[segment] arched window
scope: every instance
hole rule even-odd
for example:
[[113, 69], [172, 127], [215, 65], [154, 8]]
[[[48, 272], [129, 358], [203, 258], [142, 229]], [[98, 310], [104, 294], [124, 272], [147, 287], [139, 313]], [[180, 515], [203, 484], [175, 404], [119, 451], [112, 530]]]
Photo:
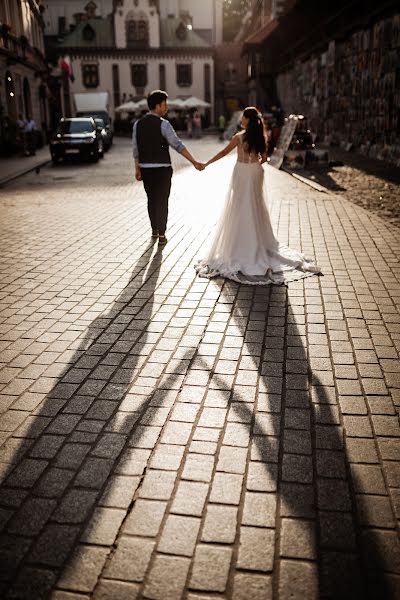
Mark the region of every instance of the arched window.
[[15, 93], [14, 83], [12, 75], [10, 71], [7, 71], [5, 78], [5, 86], [6, 96], [7, 110], [8, 116], [12, 119], [17, 119], [17, 109]]
[[29, 82], [27, 78], [25, 76], [23, 83], [23, 92], [25, 111], [26, 116], [32, 118], [32, 111], [31, 92]]
[[141, 14], [139, 15], [131, 13], [127, 15], [126, 24], [126, 37], [127, 47], [133, 47], [140, 48], [147, 47], [149, 43], [149, 25], [146, 16]]

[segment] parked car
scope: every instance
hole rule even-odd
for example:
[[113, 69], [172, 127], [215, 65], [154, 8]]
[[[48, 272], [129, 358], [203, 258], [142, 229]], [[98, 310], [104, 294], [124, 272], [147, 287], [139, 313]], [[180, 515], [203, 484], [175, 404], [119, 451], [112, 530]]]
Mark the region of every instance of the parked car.
[[104, 150], [104, 146], [103, 137], [93, 118], [71, 118], [61, 119], [54, 136], [50, 143], [50, 150], [53, 163], [57, 163], [61, 159], [71, 156], [77, 156], [97, 162], [103, 156]]
[[110, 148], [112, 144], [112, 133], [110, 127], [109, 127], [105, 124], [103, 119], [95, 116], [94, 120], [95, 122], [97, 127], [101, 130], [101, 134], [103, 139], [104, 151], [106, 151], [107, 152]]

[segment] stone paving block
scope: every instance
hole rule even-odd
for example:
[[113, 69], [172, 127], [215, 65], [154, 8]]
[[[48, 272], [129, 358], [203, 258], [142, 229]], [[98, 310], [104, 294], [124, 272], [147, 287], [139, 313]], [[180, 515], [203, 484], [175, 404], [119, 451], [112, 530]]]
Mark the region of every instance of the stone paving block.
[[318, 590], [318, 573], [315, 563], [290, 560], [282, 560], [279, 585], [279, 593], [281, 598], [289, 598], [292, 600], [303, 600], [307, 597], [307, 600], [318, 600], [319, 595]]
[[165, 523], [158, 546], [158, 551], [165, 553], [190, 557], [193, 555], [200, 525], [200, 519], [188, 516], [170, 515]]
[[122, 522], [126, 514], [125, 510], [102, 507], [95, 510], [81, 538], [81, 542], [85, 542], [89, 544], [94, 544], [108, 546], [112, 546], [116, 538]]
[[273, 595], [272, 586], [272, 577], [267, 575], [262, 575], [250, 573], [236, 573], [234, 579], [232, 600], [247, 600], [251, 598], [251, 600], [272, 600]]
[[318, 506], [320, 510], [326, 510], [347, 511], [351, 510], [351, 504], [348, 486], [346, 481], [335, 479], [319, 479], [317, 482], [317, 486]]
[[179, 514], [198, 516], [202, 516], [203, 509], [208, 491], [209, 485], [205, 483], [194, 482], [190, 481], [180, 481], [175, 494], [171, 509], [171, 512]]
[[165, 427], [162, 434], [161, 442], [165, 444], [169, 444], [186, 445], [189, 439], [192, 429], [192, 423], [168, 422]]
[[374, 440], [361, 438], [346, 438], [346, 453], [348, 462], [363, 463], [378, 463], [379, 460]]
[[141, 498], [145, 498], [157, 500], [168, 500], [171, 496], [176, 477], [176, 472], [171, 472], [156, 470], [148, 470], [145, 476], [141, 486], [139, 489], [139, 495]]
[[58, 583], [61, 588], [82, 592], [92, 592], [96, 584], [105, 563], [109, 550], [108, 548], [99, 548], [92, 546], [88, 546], [81, 544], [74, 552], [68, 564], [64, 570]]
[[343, 419], [345, 431], [347, 436], [351, 437], [372, 438], [373, 434], [370, 421], [367, 416], [348, 416], [344, 415]]
[[217, 464], [217, 471], [222, 471], [222, 472], [243, 474], [245, 472], [247, 453], [247, 449], [242, 448], [238, 448], [227, 446], [221, 446]]
[[320, 594], [330, 597], [347, 598], [362, 598], [367, 597], [367, 591], [368, 583], [363, 580], [359, 562], [354, 554], [344, 552], [326, 551], [322, 551], [322, 565], [320, 581]]
[[378, 436], [400, 437], [400, 427], [399, 420], [397, 416], [391, 416], [371, 415], [372, 422], [375, 433]]
[[355, 551], [355, 533], [352, 515], [348, 513], [340, 512], [321, 511], [319, 514], [319, 521], [321, 541], [322, 547], [333, 549], [340, 551], [346, 550], [351, 551]]
[[166, 507], [166, 503], [157, 501], [137, 499], [133, 508], [124, 524], [124, 533], [130, 535], [154, 537], [158, 534], [165, 511]]
[[156, 450], [151, 459], [150, 463], [150, 467], [154, 469], [170, 470], [175, 471], [179, 468], [183, 455], [184, 450], [184, 446], [173, 445], [163, 444], [159, 444]]
[[68, 525], [48, 524], [45, 528], [35, 543], [29, 555], [29, 559], [33, 562], [52, 567], [60, 567], [70, 553], [79, 534], [79, 527]]
[[357, 505], [360, 521], [364, 525], [381, 528], [395, 528], [395, 523], [393, 513], [391, 506], [390, 501], [388, 496], [380, 496], [364, 494], [357, 494]]
[[272, 571], [274, 556], [274, 542], [275, 534], [274, 530], [252, 527], [241, 527], [239, 551], [237, 564], [239, 568], [250, 570], [263, 571], [265, 572]]
[[216, 547], [209, 545], [199, 545], [196, 550], [194, 561], [192, 574], [189, 585], [190, 589], [220, 592], [224, 592], [226, 588], [231, 560], [232, 552], [231, 548]]
[[368, 493], [386, 495], [386, 488], [381, 469], [378, 465], [371, 465], [351, 464], [351, 471], [353, 483], [356, 492], [369, 494]]
[[313, 521], [307, 521], [303, 519], [293, 519], [283, 518], [281, 525], [280, 556], [287, 558], [294, 558], [316, 560], [317, 547], [315, 524]]
[[136, 490], [140, 482], [140, 478], [136, 477], [122, 476], [118, 475], [110, 478], [108, 482], [105, 490], [99, 502], [99, 505], [117, 508], [128, 508], [132, 500]]
[[172, 557], [157, 555], [153, 565], [148, 576], [144, 591], [144, 597], [153, 600], [178, 600], [182, 597], [190, 564], [190, 560], [179, 557]]
[[252, 492], [246, 492], [245, 496], [244, 507], [242, 518], [242, 524], [264, 527], [275, 527], [276, 513], [276, 494], [271, 494]]
[[53, 515], [54, 520], [59, 523], [67, 523], [74, 524], [83, 522], [91, 510], [95, 503], [98, 494], [96, 491], [92, 491], [77, 489], [70, 489], [63, 498], [60, 504]]
[[311, 483], [313, 479], [313, 470], [311, 457], [302, 455], [288, 454], [284, 454], [283, 457], [282, 478], [286, 481], [291, 481], [303, 483]]
[[19, 574], [15, 582], [7, 594], [9, 599], [28, 598], [34, 598], [38, 600], [45, 600], [48, 596], [56, 580], [56, 574], [50, 570], [33, 567], [25, 567]]
[[116, 579], [129, 582], [139, 582], [143, 581], [145, 573], [149, 564], [155, 543], [152, 541], [141, 538], [129, 537], [124, 536], [119, 539], [117, 548], [109, 561], [106, 565], [104, 572], [104, 577], [112, 579]]
[[214, 457], [205, 455], [193, 454], [188, 454], [186, 458], [184, 469], [181, 478], [193, 481], [207, 482], [211, 481], [214, 464]]
[[94, 600], [114, 600], [118, 597], [118, 600], [136, 600], [139, 596], [139, 586], [140, 585], [126, 582], [115, 581], [104, 579], [100, 579], [99, 584], [97, 585], [93, 595]]
[[210, 497], [210, 502], [238, 505], [240, 500], [243, 481], [243, 476], [238, 474], [216, 473], [213, 480]]
[[230, 543], [234, 542], [236, 536], [237, 520], [237, 510], [235, 507], [215, 505], [208, 505], [207, 511], [201, 538], [202, 542]]
[[252, 461], [249, 465], [247, 480], [247, 489], [251, 491], [272, 492], [277, 489], [277, 467], [273, 464], [264, 464]]
[[50, 517], [56, 506], [56, 501], [42, 498], [30, 498], [24, 503], [20, 509], [11, 520], [7, 526], [7, 530], [12, 533], [20, 535], [33, 536], [38, 534]]

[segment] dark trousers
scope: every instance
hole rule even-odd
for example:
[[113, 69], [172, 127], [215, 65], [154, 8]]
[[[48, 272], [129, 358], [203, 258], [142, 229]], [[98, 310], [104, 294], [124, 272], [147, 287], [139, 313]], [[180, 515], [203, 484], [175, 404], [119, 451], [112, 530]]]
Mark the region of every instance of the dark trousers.
[[168, 203], [171, 187], [172, 167], [162, 167], [160, 168], [141, 168], [141, 173], [144, 186], [148, 200], [148, 213], [153, 231], [158, 231], [159, 235], [164, 235], [166, 229], [168, 214]]

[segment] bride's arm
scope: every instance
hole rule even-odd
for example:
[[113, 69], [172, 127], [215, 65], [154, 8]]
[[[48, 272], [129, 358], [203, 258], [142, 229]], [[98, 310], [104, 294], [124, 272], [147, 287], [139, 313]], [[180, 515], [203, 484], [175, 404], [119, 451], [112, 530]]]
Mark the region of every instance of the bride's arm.
[[261, 165], [262, 164], [266, 162], [268, 158], [267, 152], [265, 150], [265, 152], [261, 154], [261, 157], [259, 161]]
[[206, 166], [210, 165], [212, 163], [217, 161], [225, 156], [231, 152], [237, 145], [238, 142], [237, 133], [231, 140], [227, 146], [208, 161], [207, 160]]

